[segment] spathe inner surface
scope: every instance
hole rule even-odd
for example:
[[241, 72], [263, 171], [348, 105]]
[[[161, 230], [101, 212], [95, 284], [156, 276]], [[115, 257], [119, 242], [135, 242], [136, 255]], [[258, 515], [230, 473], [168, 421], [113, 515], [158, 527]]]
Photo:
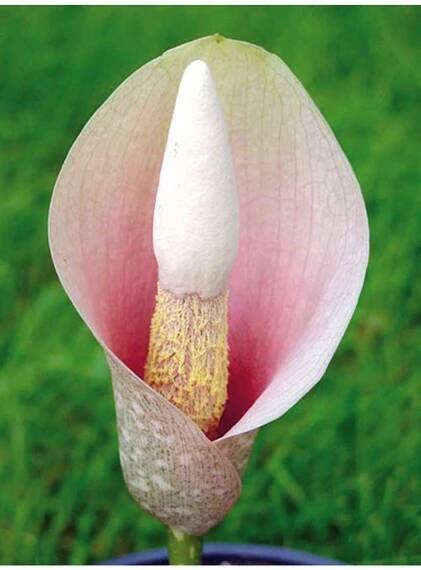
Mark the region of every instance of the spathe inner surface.
[[[218, 89], [229, 129], [240, 205], [240, 249], [231, 277], [229, 290], [230, 362], [229, 397], [221, 428], [222, 434], [238, 421], [271, 381], [281, 377], [282, 368], [299, 360], [300, 339], [311, 330], [323, 332], [323, 320], [327, 315], [323, 299], [328, 286], [337, 275], [346, 271], [347, 252], [351, 247], [347, 227], [361, 216], [360, 208], [350, 209], [354, 198], [343, 180], [344, 160], [338, 160], [336, 144], [302, 89], [287, 69], [273, 63], [268, 54], [249, 46], [227, 41], [219, 43], [210, 38], [179, 49], [177, 57], [169, 54], [141, 69], [122, 85], [91, 120], [75, 144], [59, 178], [52, 207], [51, 232], [55, 263], [69, 295], [95, 333], [129, 368], [142, 378], [147, 352], [150, 320], [153, 312], [157, 272], [152, 246], [152, 217], [160, 167], [179, 80], [186, 65], [195, 58], [205, 59], [210, 67]], [[331, 306], [336, 293], [330, 290]]]

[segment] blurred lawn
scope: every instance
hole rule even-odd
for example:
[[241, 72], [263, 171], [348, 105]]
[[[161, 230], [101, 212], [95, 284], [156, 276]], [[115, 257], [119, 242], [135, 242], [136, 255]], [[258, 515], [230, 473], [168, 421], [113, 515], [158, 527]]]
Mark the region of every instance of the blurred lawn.
[[357, 313], [323, 382], [285, 417], [261, 431], [245, 480], [242, 499], [209, 539], [287, 545], [352, 562], [421, 563], [420, 483], [421, 445], [419, 424], [420, 378], [415, 368], [421, 340], [416, 328], [421, 292], [415, 257], [420, 228], [419, 108], [420, 78], [420, 9], [407, 7], [218, 7], [81, 7], [0, 8], [0, 288], [0, 563], [87, 563], [164, 543], [164, 532], [160, 524], [138, 510], [125, 489], [118, 462], [111, 386], [103, 355], [69, 303], [54, 274], [47, 246], [47, 212], [53, 184], [65, 155], [84, 123], [114, 88], [136, 68], [175, 44], [215, 32], [260, 44], [281, 56], [305, 85], [338, 136], [362, 184], [370, 219], [372, 251], [366, 284]]

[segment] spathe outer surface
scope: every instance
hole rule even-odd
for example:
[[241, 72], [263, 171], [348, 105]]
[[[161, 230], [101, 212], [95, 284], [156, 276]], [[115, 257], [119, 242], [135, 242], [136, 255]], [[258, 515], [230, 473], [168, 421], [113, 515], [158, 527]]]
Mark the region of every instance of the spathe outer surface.
[[[238, 497], [241, 489], [241, 475], [257, 428], [279, 417], [312, 388], [322, 376], [353, 314], [364, 279], [368, 256], [368, 228], [364, 204], [356, 178], [334, 136], [300, 83], [280, 59], [253, 45], [213, 36], [182, 45], [139, 69], [120, 86], [90, 120], [74, 144], [61, 171], [53, 195], [49, 219], [50, 245], [56, 270], [69, 297], [105, 351], [112, 373], [118, 424], [121, 463], [128, 488], [138, 503], [165, 523], [192, 534], [203, 534], [220, 521]], [[229, 285], [230, 366], [229, 397], [219, 439], [210, 442], [193, 422], [142, 381], [158, 271], [151, 246], [153, 209], [161, 162], [179, 81], [185, 67], [196, 58], [207, 62], [214, 78], [228, 125], [240, 205], [240, 247]]]

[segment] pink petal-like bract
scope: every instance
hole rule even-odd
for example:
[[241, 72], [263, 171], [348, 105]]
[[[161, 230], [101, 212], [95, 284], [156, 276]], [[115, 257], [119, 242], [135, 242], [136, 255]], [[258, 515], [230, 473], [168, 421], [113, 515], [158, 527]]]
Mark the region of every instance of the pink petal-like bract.
[[[241, 475], [257, 428], [281, 416], [321, 379], [354, 311], [363, 282], [368, 258], [368, 227], [365, 209], [357, 180], [334, 135], [298, 80], [279, 58], [249, 44], [213, 36], [191, 42], [170, 51], [136, 71], [111, 96], [93, 116], [75, 142], [60, 173], [52, 199], [49, 224], [51, 250], [57, 273], [75, 307], [104, 349], [111, 368], [118, 421], [120, 456], [125, 479], [132, 496], [149, 512], [171, 526], [192, 534], [203, 534], [222, 519], [241, 493]], [[209, 441], [192, 421], [142, 381], [157, 282], [157, 268], [152, 249], [152, 221], [155, 195], [169, 124], [181, 75], [186, 66], [195, 59], [206, 60], [214, 77], [229, 129], [240, 203], [240, 247], [229, 285], [230, 371], [228, 400], [218, 440]]]

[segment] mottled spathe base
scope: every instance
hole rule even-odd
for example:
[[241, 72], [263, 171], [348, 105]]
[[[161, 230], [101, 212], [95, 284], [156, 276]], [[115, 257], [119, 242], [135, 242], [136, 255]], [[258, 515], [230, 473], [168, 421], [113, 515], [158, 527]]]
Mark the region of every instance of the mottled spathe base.
[[228, 341], [227, 306], [228, 294], [224, 293], [211, 299], [203, 299], [196, 295], [178, 297], [171, 292], [162, 288], [158, 285], [155, 310], [152, 318], [148, 357], [145, 369], [145, 381], [195, 422], [204, 433], [210, 434], [216, 430], [223, 412], [227, 397], [228, 365]]
[[192, 535], [203, 535], [220, 522], [239, 497], [241, 489], [241, 476], [253, 443], [255, 432], [212, 442], [203, 435], [195, 424], [137, 377], [111, 354], [106, 353], [111, 370], [116, 408], [119, 441], [120, 459], [126, 483], [133, 498], [142, 508], [162, 521], [166, 525]]

